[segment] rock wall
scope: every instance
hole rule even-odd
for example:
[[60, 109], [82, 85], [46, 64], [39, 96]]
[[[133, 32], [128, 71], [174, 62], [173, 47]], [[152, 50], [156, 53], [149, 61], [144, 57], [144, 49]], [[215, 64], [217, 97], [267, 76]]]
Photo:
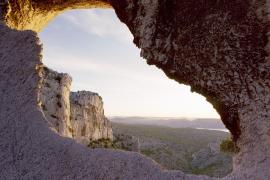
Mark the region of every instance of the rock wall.
[[74, 139], [79, 142], [88, 145], [91, 140], [106, 139], [113, 140], [113, 134], [111, 125], [108, 119], [104, 116], [104, 112], [102, 98], [96, 93], [85, 91], [80, 91], [78, 92], [73, 92], [70, 94], [71, 110], [71, 116], [70, 118], [72, 126]]
[[71, 92], [70, 90], [72, 79], [68, 74], [63, 73], [59, 73], [48, 68], [44, 67], [42, 71], [43, 80], [41, 90], [40, 100], [42, 109], [48, 122], [51, 129], [58, 133], [62, 136], [73, 138], [78, 142], [88, 146], [90, 140], [106, 139], [113, 140], [113, 134], [111, 125], [108, 119], [104, 116], [104, 112], [102, 98], [98, 94], [87, 91]]
[[[269, 20], [270, 2], [266, 0], [237, 0], [233, 1], [217, 0], [113, 0], [106, 1], [76, 0], [65, 1], [59, 0], [50, 1], [44, 0], [28, 0], [22, 1], [8, 0], [7, 13], [3, 13], [4, 23], [13, 29], [38, 31], [42, 29], [50, 19], [62, 11], [73, 8], [107, 7], [109, 3], [115, 10], [119, 18], [127, 25], [134, 36], [134, 42], [141, 50], [141, 55], [147, 60], [148, 64], [153, 64], [162, 69], [168, 77], [174, 79], [180, 83], [190, 85], [192, 90], [205, 96], [218, 112], [226, 126], [232, 133], [239, 150], [234, 159], [234, 168], [233, 173], [223, 179], [268, 179], [270, 175], [269, 169], [270, 165], [270, 133], [270, 65]], [[4, 169], [4, 173], [8, 174], [14, 171], [22, 171], [22, 167], [18, 163], [32, 158], [31, 153], [22, 155], [15, 145], [24, 141], [17, 141], [21, 138], [13, 134], [24, 132], [28, 138], [33, 126], [28, 123], [18, 127], [22, 120], [25, 124], [27, 117], [22, 113], [27, 111], [29, 121], [34, 118], [38, 122], [43, 122], [44, 118], [38, 113], [36, 99], [39, 93], [38, 88], [38, 79], [43, 79], [35, 74], [40, 71], [32, 67], [37, 67], [40, 62], [40, 50], [35, 35], [30, 32], [14, 31], [1, 25], [1, 66], [0, 71], [1, 77], [0, 82], [2, 90], [1, 99], [1, 131], [4, 135], [0, 136], [5, 145], [1, 144], [3, 156], [12, 157], [13, 164], [7, 164]], [[137, 170], [145, 171], [133, 161], [126, 161], [125, 172], [120, 176], [127, 180], [136, 171], [136, 178], [146, 178], [146, 176], [140, 176]], [[141, 165], [149, 164], [146, 174], [152, 177], [167, 178], [172, 178], [171, 173], [162, 172], [155, 166], [143, 160]], [[21, 147], [30, 148], [42, 136], [41, 132], [36, 132], [39, 136]], [[37, 161], [48, 154], [37, 154], [35, 163], [46, 166], [43, 162]], [[194, 176], [175, 174], [180, 178], [198, 178]], [[54, 163], [56, 169], [61, 169], [60, 160]], [[53, 138], [49, 139], [59, 145], [65, 140], [54, 141]], [[58, 147], [52, 148], [54, 153], [61, 151]], [[113, 164], [111, 152], [107, 156]], [[18, 94], [23, 95], [18, 99], [13, 98]], [[116, 168], [111, 168], [111, 173], [115, 172]], [[133, 171], [128, 170], [132, 163]], [[39, 172], [44, 176], [45, 169]], [[43, 125], [44, 131], [47, 132], [45, 124]], [[14, 73], [23, 74], [17, 77]], [[7, 151], [4, 147], [12, 147]], [[14, 129], [8, 132], [4, 129]], [[22, 102], [26, 107], [20, 106]], [[81, 153], [83, 150], [75, 150]], [[125, 160], [130, 159], [127, 155]], [[103, 167], [108, 169], [109, 165]], [[25, 51], [23, 55], [20, 51]], [[26, 97], [29, 101], [24, 101]], [[154, 168], [157, 172], [152, 171]]]
[[69, 137], [73, 137], [72, 132], [73, 128], [71, 124], [70, 115], [70, 91], [72, 79], [68, 74], [59, 73], [44, 67], [42, 75], [44, 77], [42, 85], [40, 98], [41, 106], [46, 118], [47, 119], [52, 130], [54, 130], [58, 133], [63, 136]]

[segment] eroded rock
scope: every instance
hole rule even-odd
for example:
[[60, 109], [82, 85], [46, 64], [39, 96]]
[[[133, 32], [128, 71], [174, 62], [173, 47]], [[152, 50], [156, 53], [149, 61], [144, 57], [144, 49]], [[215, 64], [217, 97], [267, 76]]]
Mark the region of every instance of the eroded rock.
[[73, 129], [70, 118], [70, 91], [72, 79], [68, 74], [60, 73], [56, 72], [45, 67], [42, 74], [44, 78], [42, 85], [40, 98], [41, 102], [41, 106], [44, 113], [47, 119], [52, 130], [54, 130], [58, 133], [63, 136], [69, 137], [73, 137], [72, 133]]
[[103, 102], [101, 97], [96, 93], [85, 91], [80, 91], [78, 92], [72, 92], [70, 96], [71, 108], [71, 116], [70, 118], [72, 126], [73, 132], [73, 136], [77, 141], [87, 145], [89, 144], [91, 140], [106, 139], [113, 140], [113, 134], [111, 125], [108, 119], [104, 115]]
[[113, 134], [111, 125], [108, 119], [105, 117], [104, 112], [102, 98], [96, 93], [91, 92], [87, 91], [71, 92], [70, 90], [72, 79], [68, 74], [63, 73], [59, 73], [48, 68], [44, 67], [42, 71], [43, 81], [42, 83], [40, 99], [41, 103], [41, 107], [49, 124], [50, 128], [62, 136], [69, 137], [75, 139], [76, 141], [85, 145], [88, 145], [91, 140], [106, 139], [113, 141]]

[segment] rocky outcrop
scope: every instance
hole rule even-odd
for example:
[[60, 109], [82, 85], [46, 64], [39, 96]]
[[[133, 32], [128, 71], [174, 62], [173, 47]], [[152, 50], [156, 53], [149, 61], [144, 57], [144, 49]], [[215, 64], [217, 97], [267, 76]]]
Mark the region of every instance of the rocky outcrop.
[[44, 78], [42, 85], [40, 98], [41, 104], [42, 109], [49, 124], [52, 130], [54, 130], [58, 133], [63, 136], [69, 137], [73, 137], [72, 131], [73, 129], [71, 125], [70, 116], [70, 90], [72, 79], [68, 74], [59, 73], [44, 67], [42, 74]]
[[[4, 20], [1, 24], [0, 48], [0, 82], [1, 92], [0, 96], [1, 146], [1, 179], [35, 178], [63, 178], [67, 179], [73, 177], [95, 178], [110, 177], [103, 174], [110, 169], [110, 174], [118, 175], [123, 179], [141, 178], [156, 179], [183, 178], [187, 179], [202, 178], [196, 176], [184, 175], [179, 172], [164, 172], [152, 163], [138, 155], [121, 153], [107, 152], [97, 163], [93, 164], [95, 152], [87, 152], [78, 146], [56, 137], [48, 128], [46, 121], [38, 107], [39, 88], [42, 75], [38, 76], [41, 70], [41, 49], [35, 33], [28, 31], [15, 31], [10, 29], [38, 31], [43, 28], [50, 19], [65, 10], [75, 8], [107, 7], [111, 5], [115, 10], [119, 18], [128, 26], [134, 37], [134, 42], [141, 50], [141, 54], [148, 62], [162, 69], [168, 77], [186, 85], [190, 85], [192, 90], [205, 96], [219, 113], [225, 125], [231, 132], [240, 151], [235, 155], [233, 173], [223, 179], [268, 179], [270, 175], [270, 140], [270, 66], [269, 19], [270, 3], [266, 0], [237, 0], [233, 1], [215, 0], [110, 0], [72, 0], [68, 1], [58, 0], [10, 0], [4, 5], [7, 10], [1, 14]], [[101, 171], [100, 165], [105, 159], [111, 161], [102, 167], [106, 168]], [[66, 144], [70, 144], [75, 149], [67, 148]], [[116, 161], [120, 166], [115, 167]]]
[[41, 105], [43, 111], [50, 128], [62, 136], [73, 138], [78, 142], [88, 146], [91, 140], [106, 139], [113, 140], [113, 136], [112, 129], [111, 125], [108, 119], [104, 116], [104, 112], [102, 98], [98, 94], [87, 91], [71, 92], [70, 90], [72, 79], [68, 74], [59, 73], [48, 68], [44, 67], [42, 72], [43, 80], [42, 84], [40, 97]]
[[73, 92], [70, 94], [71, 114], [70, 120], [71, 120], [73, 136], [76, 141], [80, 142], [87, 145], [89, 144], [91, 140], [106, 139], [113, 140], [113, 134], [111, 125], [108, 119], [104, 115], [103, 105], [102, 98], [96, 93], [85, 91], [81, 91], [77, 92]]

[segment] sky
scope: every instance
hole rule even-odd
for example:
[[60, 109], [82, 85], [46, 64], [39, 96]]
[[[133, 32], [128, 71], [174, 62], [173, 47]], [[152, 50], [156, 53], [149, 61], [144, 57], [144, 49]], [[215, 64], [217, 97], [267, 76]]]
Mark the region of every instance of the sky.
[[103, 98], [105, 113], [108, 116], [136, 116], [159, 117], [204, 118], [219, 118], [219, 116], [210, 104], [201, 95], [190, 92], [190, 87], [182, 85], [170, 79], [160, 70], [154, 66], [147, 65], [146, 60], [140, 57], [140, 51], [133, 43], [133, 37], [126, 25], [120, 22], [113, 10], [91, 9], [93, 10], [74, 10], [63, 13], [56, 18], [39, 34], [43, 47], [43, 63], [50, 68], [59, 72], [64, 72], [70, 74], [73, 80], [72, 87], [72, 91], [84, 90], [96, 92]]

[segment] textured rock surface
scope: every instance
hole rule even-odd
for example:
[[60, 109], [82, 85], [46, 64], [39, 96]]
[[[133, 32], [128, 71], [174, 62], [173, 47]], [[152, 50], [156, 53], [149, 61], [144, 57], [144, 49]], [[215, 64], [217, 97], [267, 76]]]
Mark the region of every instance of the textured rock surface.
[[72, 126], [74, 139], [79, 142], [88, 145], [90, 140], [107, 139], [113, 140], [113, 134], [111, 125], [108, 119], [104, 115], [103, 102], [101, 97], [96, 93], [85, 91], [81, 91], [77, 92], [72, 92], [70, 96], [71, 112], [71, 116], [70, 118]]
[[12, 28], [20, 30], [31, 29], [31, 30], [40, 31], [51, 20], [56, 16], [65, 10], [68, 10], [76, 8], [80, 9], [85, 8], [97, 8], [95, 7], [103, 8], [107, 8], [111, 6], [104, 0], [67, 0], [69, 1], [63, 0], [0, 0], [7, 2], [0, 6], [3, 10], [3, 18], [6, 19], [6, 23]]
[[106, 117], [104, 116], [104, 112], [102, 98], [98, 94], [86, 91], [75, 92], [71, 92], [70, 90], [72, 79], [68, 74], [63, 73], [59, 73], [48, 68], [44, 66], [42, 73], [43, 79], [41, 89], [40, 100], [42, 109], [49, 124], [51, 129], [58, 133], [62, 136], [73, 138], [78, 142], [88, 146], [90, 140], [107, 139], [113, 140], [112, 128], [110, 123]]
[[[270, 8], [268, 0], [238, 0], [232, 1], [216, 0], [109, 0], [119, 17], [129, 28], [134, 36], [134, 42], [141, 50], [141, 54], [149, 64], [153, 64], [160, 68], [171, 78], [177, 81], [191, 86], [192, 90], [204, 95], [219, 113], [225, 125], [232, 133], [235, 141], [240, 150], [235, 156], [233, 173], [224, 179], [268, 179], [270, 175], [270, 133], [270, 64], [269, 53], [270, 49], [269, 36], [269, 15]], [[12, 173], [16, 168], [24, 174], [26, 173], [19, 164], [21, 159], [25, 161], [36, 157], [35, 166], [41, 167], [45, 162], [39, 161], [46, 156], [36, 153], [37, 157], [30, 154], [21, 155], [20, 151], [13, 150], [17, 143], [21, 143], [16, 134], [26, 131], [24, 137], [29, 137], [31, 131], [37, 131], [26, 120], [42, 123], [44, 119], [36, 108], [37, 87], [39, 78], [35, 76], [30, 78], [27, 74], [33, 75], [36, 66], [39, 62], [40, 56], [39, 45], [33, 39], [34, 35], [29, 32], [16, 32], [5, 28], [1, 33], [1, 89], [6, 88], [1, 96], [1, 126], [1, 133], [10, 135], [1, 136], [3, 143], [1, 153], [13, 159], [13, 164], [4, 166], [5, 174]], [[22, 30], [28, 29], [38, 31], [53, 17], [66, 9], [83, 7], [88, 8], [96, 6], [104, 7], [104, 1], [77, 0], [69, 1], [56, 0], [48, 2], [47, 0], [32, 0], [20, 1], [10, 0], [5, 22], [12, 28]], [[60, 156], [61, 152], [57, 145], [50, 150], [61, 157], [57, 163], [53, 158], [55, 169], [59, 170], [61, 163], [65, 156]], [[30, 145], [21, 145], [25, 148], [34, 147], [35, 142], [42, 142], [38, 139], [48, 132], [44, 124], [44, 134], [40, 130]], [[127, 162], [124, 170], [128, 173], [128, 167], [133, 165], [137, 167], [136, 162]], [[167, 176], [167, 172], [159, 176], [159, 169], [154, 176], [161, 178]], [[18, 69], [20, 76], [10, 75]], [[52, 141], [59, 145], [65, 140]], [[45, 171], [35, 171], [44, 176]], [[149, 176], [154, 172], [150, 170], [146, 172]], [[107, 154], [111, 163], [114, 158]], [[15, 99], [17, 93], [23, 95]], [[5, 151], [4, 146], [12, 148]], [[129, 173], [135, 173], [134, 167]], [[32, 81], [31, 86], [25, 82]], [[49, 165], [51, 157], [46, 161]], [[68, 173], [76, 173], [74, 169]], [[19, 86], [18, 93], [14, 90]], [[27, 65], [23, 64], [27, 58]], [[23, 89], [33, 87], [27, 91]], [[85, 165], [82, 161], [75, 161]], [[19, 126], [23, 119], [24, 124]], [[147, 167], [154, 168], [153, 164]], [[3, 128], [9, 129], [8, 133]], [[80, 154], [81, 150], [75, 150]], [[17, 42], [24, 37], [23, 41]], [[29, 98], [26, 102], [24, 98]], [[124, 156], [128, 159], [132, 157]]]
[[122, 1], [122, 3], [113, 0], [112, 3], [120, 19], [127, 24], [134, 36], [134, 42], [142, 49], [141, 55], [146, 58], [149, 64], [154, 64], [163, 70], [170, 77], [181, 83], [190, 85], [192, 90], [204, 95], [219, 113], [225, 125], [231, 132], [240, 150], [234, 158], [234, 172], [226, 178], [248, 179], [267, 179], [270, 175], [269, 169], [270, 165], [270, 153], [269, 149], [270, 137], [269, 131], [270, 127], [270, 67], [268, 35], [269, 13], [268, 1], [246, 1], [242, 0], [236, 1], [179, 1], [175, 0], [167, 1]]
[[61, 135], [68, 137], [72, 137], [72, 129], [70, 118], [70, 90], [72, 79], [68, 74], [59, 73], [44, 67], [42, 73], [43, 77], [43, 81], [41, 89], [40, 102], [41, 100], [41, 106], [47, 120], [48, 120], [50, 127]]

